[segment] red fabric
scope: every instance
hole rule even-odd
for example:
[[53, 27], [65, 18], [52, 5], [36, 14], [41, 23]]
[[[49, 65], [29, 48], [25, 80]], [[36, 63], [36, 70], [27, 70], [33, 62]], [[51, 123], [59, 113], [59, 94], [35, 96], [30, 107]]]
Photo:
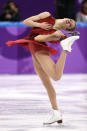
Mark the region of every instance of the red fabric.
[[[10, 46], [14, 44], [18, 44], [25, 47], [26, 49], [30, 50], [30, 51], [35, 57], [35, 52], [42, 50], [46, 50], [49, 51], [50, 54], [54, 54], [58, 53], [58, 51], [50, 47], [44, 42], [38, 42], [34, 40], [34, 36], [35, 37], [38, 35], [45, 35], [54, 33], [56, 30], [52, 29], [48, 30], [45, 30], [37, 27], [33, 27], [35, 28], [32, 28], [30, 32], [25, 38], [14, 41], [9, 41], [5, 43], [9, 46]], [[50, 24], [52, 24], [52, 27], [55, 23], [55, 21], [54, 17], [50, 16], [48, 17], [47, 17], [38, 21], [38, 23], [46, 22]], [[59, 41], [50, 41], [50, 43], [53, 43], [57, 44]]]
[[80, 10], [80, 13], [84, 14], [82, 15], [87, 15], [87, 13], [82, 10]]

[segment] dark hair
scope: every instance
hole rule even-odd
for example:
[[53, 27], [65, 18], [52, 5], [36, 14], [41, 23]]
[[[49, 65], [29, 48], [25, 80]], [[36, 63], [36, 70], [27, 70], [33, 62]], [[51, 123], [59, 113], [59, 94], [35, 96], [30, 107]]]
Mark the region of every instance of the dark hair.
[[14, 7], [18, 7], [16, 3], [12, 0], [9, 1], [5, 4], [8, 5], [11, 3], [12, 3], [16, 6]]
[[87, 0], [83, 0], [82, 4], [83, 6], [85, 2], [86, 4]]
[[11, 0], [7, 2], [7, 4], [12, 3], [16, 4], [15, 3], [13, 0]]
[[16, 3], [12, 0], [11, 0], [6, 3], [5, 4], [3, 7], [3, 9], [10, 8], [10, 5], [8, 4], [12, 3], [10, 2], [15, 3], [13, 4], [17, 7]]
[[4, 6], [3, 9], [6, 10], [10, 10], [10, 6], [8, 5], [6, 6]]
[[87, 0], [83, 0], [81, 8], [81, 11], [85, 12], [84, 11], [84, 5], [87, 1]]

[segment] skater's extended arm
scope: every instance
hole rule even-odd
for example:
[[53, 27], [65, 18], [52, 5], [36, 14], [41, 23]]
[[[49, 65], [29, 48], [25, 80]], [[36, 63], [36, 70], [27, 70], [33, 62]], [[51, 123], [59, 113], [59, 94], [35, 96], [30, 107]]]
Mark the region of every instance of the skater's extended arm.
[[41, 19], [45, 18], [51, 15], [49, 12], [44, 12], [42, 13], [41, 13], [35, 16], [30, 17], [24, 20], [23, 23], [24, 24], [28, 26], [35, 27], [39, 27], [47, 30], [52, 28], [52, 25], [47, 23], [47, 22], [40, 23], [36, 22]]
[[65, 38], [65, 35], [59, 30], [54, 33], [46, 35], [39, 35], [34, 38], [36, 41], [41, 42], [54, 41], [60, 40]]

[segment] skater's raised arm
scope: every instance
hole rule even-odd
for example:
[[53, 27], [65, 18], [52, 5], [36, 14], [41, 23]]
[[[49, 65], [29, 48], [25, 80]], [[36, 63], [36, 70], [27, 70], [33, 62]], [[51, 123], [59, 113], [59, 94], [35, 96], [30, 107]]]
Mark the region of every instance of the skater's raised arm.
[[47, 30], [52, 28], [52, 25], [47, 23], [47, 22], [40, 23], [36, 22], [41, 19], [45, 18], [51, 15], [49, 12], [45, 12], [41, 13], [35, 16], [30, 17], [24, 20], [23, 23], [25, 25], [33, 27], [39, 27]]

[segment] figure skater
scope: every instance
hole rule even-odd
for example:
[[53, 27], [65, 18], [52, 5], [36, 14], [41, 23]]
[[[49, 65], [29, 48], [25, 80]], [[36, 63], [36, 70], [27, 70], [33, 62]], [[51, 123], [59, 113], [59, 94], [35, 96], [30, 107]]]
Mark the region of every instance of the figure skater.
[[[50, 78], [51, 78], [55, 81], [56, 81], [60, 80], [63, 73], [64, 66], [67, 54], [67, 52], [71, 52], [71, 47], [75, 40], [79, 39], [79, 36], [71, 36], [67, 38], [66, 37], [60, 30], [62, 29], [65, 30], [72, 31], [75, 29], [76, 25], [75, 21], [71, 19], [66, 18], [62, 19], [56, 19], [48, 12], [44, 12], [34, 16], [30, 17], [24, 20], [23, 23], [25, 25], [33, 27], [30, 32], [25, 38], [14, 41], [9, 41], [6, 43], [9, 47], [10, 46], [14, 44], [18, 44], [25, 47], [26, 48], [31, 52], [33, 60], [34, 67], [36, 72], [40, 78], [43, 84], [47, 91], [52, 107], [52, 115], [42, 124], [51, 124], [55, 122], [62, 123], [62, 115], [57, 104], [56, 95], [55, 89], [54, 88], [51, 82]], [[50, 57], [50, 55], [53, 55], [58, 53], [58, 51], [50, 47], [45, 43], [48, 42], [53, 43], [53, 44], [56, 43], [57, 44], [60, 40], [60, 44], [63, 49], [63, 50], [56, 64], [53, 61]]]

